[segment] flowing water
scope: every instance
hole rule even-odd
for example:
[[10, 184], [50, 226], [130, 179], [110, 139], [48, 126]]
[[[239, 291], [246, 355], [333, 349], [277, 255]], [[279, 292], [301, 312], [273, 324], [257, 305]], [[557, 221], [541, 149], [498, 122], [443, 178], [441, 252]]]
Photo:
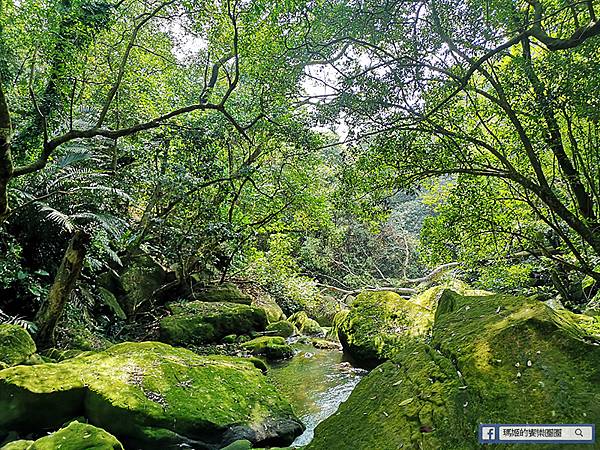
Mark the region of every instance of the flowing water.
[[269, 371], [269, 377], [283, 395], [287, 397], [297, 415], [306, 426], [306, 431], [293, 442], [292, 446], [302, 446], [307, 444], [312, 440], [315, 428], [318, 424], [337, 411], [339, 405], [347, 399], [366, 371], [352, 367], [349, 363], [344, 361], [342, 352], [337, 350], [323, 349], [316, 349], [312, 345], [297, 342], [292, 345], [297, 353], [292, 359], [273, 365]]

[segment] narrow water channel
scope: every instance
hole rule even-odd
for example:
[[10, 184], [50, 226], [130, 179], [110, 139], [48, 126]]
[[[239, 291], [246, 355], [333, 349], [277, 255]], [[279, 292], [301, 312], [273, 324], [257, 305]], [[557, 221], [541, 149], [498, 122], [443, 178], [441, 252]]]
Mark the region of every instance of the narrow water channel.
[[292, 359], [273, 365], [270, 370], [268, 375], [273, 383], [277, 386], [282, 394], [287, 397], [298, 416], [306, 426], [305, 432], [295, 440], [292, 446], [296, 447], [306, 445], [312, 440], [316, 426], [336, 411], [341, 403], [345, 401], [367, 371], [353, 367], [343, 359], [343, 353], [337, 350], [323, 349], [316, 349], [311, 345], [297, 342], [293, 344], [297, 353]]

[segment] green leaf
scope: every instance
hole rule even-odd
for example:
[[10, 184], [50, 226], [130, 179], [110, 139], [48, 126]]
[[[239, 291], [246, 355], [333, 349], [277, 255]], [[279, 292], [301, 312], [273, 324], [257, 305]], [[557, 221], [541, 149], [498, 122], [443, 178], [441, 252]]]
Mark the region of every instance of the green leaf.
[[109, 306], [118, 318], [123, 320], [127, 318], [125, 313], [119, 304], [115, 296], [111, 292], [104, 288], [100, 287], [99, 292], [104, 301], [107, 306]]

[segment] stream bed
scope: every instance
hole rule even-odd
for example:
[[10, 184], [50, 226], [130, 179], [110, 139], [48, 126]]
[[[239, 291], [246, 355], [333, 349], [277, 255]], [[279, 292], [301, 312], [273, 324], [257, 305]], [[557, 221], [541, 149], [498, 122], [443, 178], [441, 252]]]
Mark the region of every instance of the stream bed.
[[288, 398], [296, 414], [306, 426], [306, 431], [293, 442], [293, 447], [306, 445], [312, 440], [316, 426], [338, 410], [339, 405], [347, 399], [352, 391], [367, 371], [353, 367], [344, 360], [342, 351], [332, 349], [318, 349], [309, 344], [298, 342], [292, 344], [296, 352], [292, 359], [272, 365], [268, 375], [271, 380], [279, 389], [282, 394]]

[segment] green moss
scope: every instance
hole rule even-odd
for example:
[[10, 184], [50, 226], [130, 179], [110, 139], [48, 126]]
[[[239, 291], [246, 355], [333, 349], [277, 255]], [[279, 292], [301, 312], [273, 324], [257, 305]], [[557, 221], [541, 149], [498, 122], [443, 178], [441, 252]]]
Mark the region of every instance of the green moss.
[[433, 322], [433, 312], [429, 308], [404, 299], [394, 292], [363, 292], [353, 302], [350, 310], [337, 318], [335, 324], [341, 342], [345, 351], [349, 353], [359, 366], [370, 368], [374, 367], [395, 354], [406, 342], [425, 335], [429, 332]]
[[282, 309], [276, 302], [274, 298], [268, 294], [261, 292], [252, 300], [252, 306], [258, 307], [263, 309], [267, 316], [269, 323], [280, 321], [285, 319], [285, 315]]
[[240, 335], [264, 330], [267, 324], [267, 319], [264, 310], [246, 305], [234, 303], [206, 302], [195, 301], [191, 302], [172, 303], [168, 306], [173, 314], [162, 319], [160, 323], [160, 332], [161, 340], [175, 345], [198, 344], [217, 342], [227, 335], [234, 334]]
[[61, 339], [61, 344], [70, 349], [84, 351], [95, 351], [104, 350], [113, 345], [113, 343], [100, 334], [91, 330], [87, 327], [80, 324], [77, 324], [73, 326], [68, 326], [60, 332], [63, 336]]
[[49, 358], [56, 362], [64, 361], [65, 360], [80, 356], [84, 356], [89, 355], [93, 353], [92, 351], [85, 351], [77, 349], [65, 349], [51, 348], [43, 352], [45, 356]]
[[26, 330], [20, 326], [11, 324], [2, 324], [0, 327], [0, 362], [4, 363], [9, 366], [15, 365], [23, 362], [36, 352], [36, 347], [34, 341]]
[[431, 342], [456, 363], [473, 395], [468, 416], [489, 423], [504, 421], [510, 423], [560, 423], [597, 422], [600, 418], [600, 347], [586, 343], [585, 327], [589, 318], [560, 310], [556, 311], [533, 299], [496, 295], [481, 297], [466, 297], [447, 291], [441, 301]]
[[286, 320], [282, 320], [270, 324], [267, 326], [266, 331], [275, 336], [279, 336], [287, 338], [297, 333], [298, 330], [296, 328], [293, 324]]
[[242, 347], [255, 355], [263, 355], [270, 360], [278, 360], [288, 358], [293, 356], [293, 349], [288, 345], [283, 337], [277, 336], [263, 336], [251, 340], [243, 344]]
[[237, 340], [237, 335], [233, 334], [231, 334], [226, 336], [222, 339], [222, 343], [227, 344], [232, 344], [236, 342]]
[[[477, 430], [479, 423], [597, 423], [600, 419], [600, 347], [590, 344], [582, 327], [589, 319], [575, 314], [552, 310], [542, 303], [528, 298], [497, 295], [479, 296], [464, 296], [445, 289], [438, 298], [438, 305], [430, 343], [407, 340], [403, 347], [398, 347], [391, 360], [376, 368], [364, 378], [336, 414], [318, 426], [313, 441], [306, 449], [394, 450], [399, 448], [444, 449], [478, 449]], [[535, 448], [550, 449], [556, 446], [539, 444]], [[506, 448], [522, 448], [518, 444]]]
[[252, 301], [251, 297], [241, 292], [237, 286], [231, 283], [224, 283], [219, 286], [208, 288], [197, 295], [198, 301], [209, 302], [223, 302], [236, 303], [250, 305]]
[[229, 445], [221, 449], [222, 450], [251, 450], [252, 448], [252, 444], [250, 441], [243, 439], [245, 440], [240, 440], [236, 441]]
[[251, 361], [224, 356], [202, 357], [190, 351], [155, 342], [118, 344], [103, 352], [67, 360], [61, 363], [9, 368], [0, 373], [0, 430], [15, 430], [27, 432], [55, 427], [71, 418], [83, 415], [93, 424], [108, 430], [128, 444], [146, 449], [163, 449], [170, 446], [193, 442], [204, 442], [216, 447], [232, 429], [245, 433], [246, 437], [256, 443], [267, 441], [287, 445], [302, 429], [291, 408], [266, 381]]
[[[412, 343], [399, 350], [395, 362], [387, 362], [376, 368], [358, 384], [348, 400], [340, 406], [339, 410], [316, 428], [314, 440], [308, 445], [307, 450], [344, 449], [363, 450], [396, 450], [401, 448], [458, 449], [464, 448], [460, 443], [466, 437], [461, 434], [463, 427], [458, 427], [460, 419], [454, 412], [459, 406], [453, 394], [460, 385], [458, 377], [451, 363], [424, 343]], [[456, 435], [451, 445], [437, 440], [434, 433], [421, 432], [421, 426], [449, 427], [450, 432], [456, 431]]]
[[101, 429], [88, 424], [79, 423], [75, 421], [70, 424], [66, 427], [48, 436], [39, 439], [32, 444], [27, 450], [54, 450], [58, 449], [65, 450], [79, 450], [83, 449], [90, 450], [123, 450], [121, 443], [113, 436], [107, 432]]
[[29, 440], [17, 440], [19, 441], [14, 441], [7, 444], [0, 448], [0, 450], [28, 450], [34, 442], [35, 441]]
[[311, 344], [316, 348], [320, 349], [341, 350], [341, 346], [339, 343], [335, 342], [325, 339], [318, 338], [314, 338], [312, 339], [311, 340]]
[[119, 279], [120, 285], [120, 291], [124, 294], [117, 297], [125, 313], [129, 318], [142, 310], [151, 307], [154, 293], [164, 285], [167, 278], [166, 270], [148, 254], [139, 254], [126, 264], [126, 268], [121, 274]]
[[58, 449], [65, 450], [123, 450], [123, 447], [117, 439], [106, 431], [88, 424], [80, 423], [75, 421], [56, 432], [35, 441], [27, 440], [14, 441], [2, 447], [0, 450], [54, 450]]
[[249, 361], [258, 369], [264, 374], [268, 373], [269, 367], [262, 359], [255, 357], [249, 357], [248, 360]]
[[299, 333], [307, 335], [316, 336], [320, 336], [324, 334], [323, 330], [318, 322], [308, 317], [305, 311], [301, 311], [294, 314], [288, 318], [288, 321], [294, 325], [299, 331]]

